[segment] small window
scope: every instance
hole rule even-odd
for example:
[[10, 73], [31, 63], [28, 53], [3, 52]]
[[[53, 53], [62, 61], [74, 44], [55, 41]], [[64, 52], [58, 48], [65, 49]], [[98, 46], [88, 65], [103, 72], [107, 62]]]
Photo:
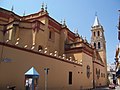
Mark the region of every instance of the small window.
[[98, 42], [98, 49], [102, 48], [101, 47], [100, 42]]
[[73, 84], [72, 83], [72, 72], [69, 72], [69, 85]]
[[55, 37], [55, 34], [53, 30], [50, 30], [49, 33], [49, 39], [54, 41]]
[[49, 31], [49, 39], [53, 38], [52, 37], [52, 31]]
[[96, 75], [97, 73], [97, 67], [96, 69]]

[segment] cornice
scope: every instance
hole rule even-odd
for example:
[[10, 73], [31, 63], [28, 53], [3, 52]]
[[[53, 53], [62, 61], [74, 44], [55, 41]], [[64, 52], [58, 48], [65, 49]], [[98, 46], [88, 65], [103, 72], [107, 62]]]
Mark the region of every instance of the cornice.
[[104, 65], [96, 61], [93, 61], [93, 63], [95, 63], [103, 67], [106, 67]]
[[0, 46], [1, 45], [15, 49], [27, 52], [35, 54], [40, 55], [47, 57], [52, 58], [56, 60], [57, 60], [71, 64], [79, 66], [83, 66], [82, 65], [71, 61], [67, 60], [57, 57], [49, 55], [43, 53], [37, 52], [39, 51], [35, 51], [28, 49], [24, 48], [13, 45], [8, 44], [6, 43], [0, 42]]

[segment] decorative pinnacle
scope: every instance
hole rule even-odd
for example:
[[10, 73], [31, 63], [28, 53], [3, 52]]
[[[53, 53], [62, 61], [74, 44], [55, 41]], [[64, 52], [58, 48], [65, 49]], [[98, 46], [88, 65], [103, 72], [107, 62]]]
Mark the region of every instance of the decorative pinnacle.
[[63, 25], [66, 26], [66, 22], [64, 18]]
[[25, 16], [25, 10], [23, 13], [23, 16]]
[[42, 8], [44, 8], [44, 3], [42, 3]]
[[62, 25], [62, 18], [60, 22]]
[[46, 3], [45, 10], [46, 12], [47, 10], [47, 5]]
[[74, 30], [75, 36], [79, 36], [78, 31], [78, 29], [76, 29]]
[[13, 13], [14, 8], [13, 4], [11, 10]]
[[76, 34], [78, 34], [78, 29], [75, 29], [74, 32]]
[[44, 3], [42, 3], [42, 5], [41, 10], [44, 11]]

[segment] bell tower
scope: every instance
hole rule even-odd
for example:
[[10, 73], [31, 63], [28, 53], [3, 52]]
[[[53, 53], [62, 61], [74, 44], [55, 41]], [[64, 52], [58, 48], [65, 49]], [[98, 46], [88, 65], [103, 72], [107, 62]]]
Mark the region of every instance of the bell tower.
[[105, 65], [106, 63], [106, 43], [104, 35], [104, 31], [103, 27], [100, 23], [97, 15], [95, 16], [95, 20], [92, 26], [92, 31], [91, 29], [92, 34], [91, 39], [91, 44], [93, 45], [100, 55], [101, 58]]

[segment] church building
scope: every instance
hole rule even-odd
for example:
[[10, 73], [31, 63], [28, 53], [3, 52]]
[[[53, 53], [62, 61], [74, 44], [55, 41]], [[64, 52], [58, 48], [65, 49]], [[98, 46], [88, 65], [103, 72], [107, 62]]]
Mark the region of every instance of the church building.
[[[41, 9], [39, 12], [28, 15], [25, 15], [21, 16], [14, 13], [13, 10], [7, 10], [3, 8], [0, 8], [0, 90], [8, 90], [7, 87], [11, 87], [15, 86], [16, 90], [27, 90], [26, 83], [30, 82], [34, 84], [34, 89], [29, 89], [32, 90], [45, 90], [46, 87], [47, 89], [48, 90], [78, 90], [91, 89], [97, 87], [106, 86], [107, 84], [107, 73], [106, 50], [106, 44], [103, 27], [99, 21], [98, 16], [95, 16], [95, 20], [92, 26], [91, 27], [91, 41], [90, 43], [84, 38], [80, 35], [79, 35], [77, 29], [74, 33], [67, 27], [66, 22], [60, 23], [50, 16], [47, 10], [47, 8], [42, 5]], [[38, 75], [39, 75], [39, 77], [33, 81], [29, 75], [28, 75], [29, 73], [31, 68], [33, 69], [32, 73]], [[26, 76], [27, 75], [29, 76], [26, 79]], [[28, 87], [31, 88], [30, 84]], [[29, 77], [28, 81], [27, 80]]]

